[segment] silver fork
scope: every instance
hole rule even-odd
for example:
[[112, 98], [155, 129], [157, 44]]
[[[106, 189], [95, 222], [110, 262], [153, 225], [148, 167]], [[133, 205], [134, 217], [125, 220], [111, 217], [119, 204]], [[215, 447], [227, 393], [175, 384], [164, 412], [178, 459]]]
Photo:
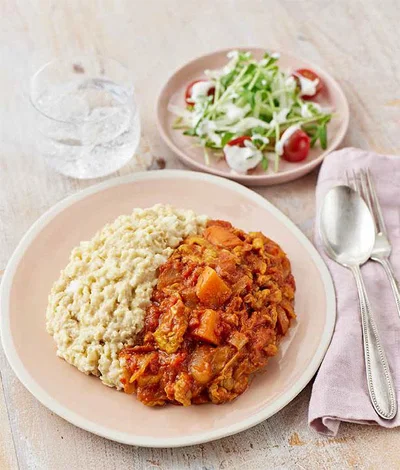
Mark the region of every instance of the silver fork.
[[357, 174], [354, 170], [352, 176], [348, 173], [346, 173], [348, 185], [352, 187], [363, 197], [367, 204], [374, 219], [376, 235], [375, 242], [371, 255], [371, 259], [381, 264], [384, 269], [391, 286], [395, 300], [399, 317], [400, 315], [400, 289], [390, 259], [392, 247], [388, 237], [386, 228], [380, 204], [378, 199], [373, 179], [370, 171], [368, 167], [366, 170], [360, 170]]

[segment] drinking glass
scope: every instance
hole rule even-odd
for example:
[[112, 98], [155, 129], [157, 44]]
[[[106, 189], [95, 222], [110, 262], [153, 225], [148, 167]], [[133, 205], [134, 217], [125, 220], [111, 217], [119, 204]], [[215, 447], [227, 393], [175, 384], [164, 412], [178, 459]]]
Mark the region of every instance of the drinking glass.
[[80, 57], [55, 59], [41, 67], [33, 76], [30, 82], [30, 98], [34, 111], [38, 149], [49, 165], [62, 174], [81, 179], [105, 176], [119, 169], [131, 159], [137, 149], [140, 139], [140, 120], [134, 92], [132, 76], [129, 70], [116, 60], [98, 56], [78, 56]]

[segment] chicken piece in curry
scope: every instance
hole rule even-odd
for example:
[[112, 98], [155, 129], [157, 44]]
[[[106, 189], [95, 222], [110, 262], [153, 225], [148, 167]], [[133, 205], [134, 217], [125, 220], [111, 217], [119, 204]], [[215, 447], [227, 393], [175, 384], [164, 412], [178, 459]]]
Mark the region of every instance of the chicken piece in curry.
[[233, 227], [228, 221], [211, 220], [201, 236], [191, 236], [184, 240], [160, 269], [158, 281], [152, 295], [151, 303], [146, 312], [145, 324], [137, 345], [125, 348], [120, 355], [125, 371], [124, 388], [127, 393], [135, 393], [140, 401], [149, 406], [163, 405], [169, 403], [185, 406], [210, 402], [220, 404], [231, 401], [247, 389], [251, 375], [265, 366], [269, 358], [277, 354], [280, 339], [286, 334], [295, 315], [293, 306], [295, 289], [295, 283], [288, 258], [279, 246], [259, 232], [246, 233]]

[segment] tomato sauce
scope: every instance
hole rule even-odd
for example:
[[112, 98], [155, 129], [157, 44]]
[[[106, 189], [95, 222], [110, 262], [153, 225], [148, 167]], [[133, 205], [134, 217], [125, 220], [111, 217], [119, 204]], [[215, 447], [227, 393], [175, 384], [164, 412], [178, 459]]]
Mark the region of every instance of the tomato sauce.
[[185, 239], [160, 269], [158, 281], [152, 295], [151, 303], [146, 312], [145, 324], [137, 345], [123, 349], [120, 355], [125, 371], [124, 388], [127, 393], [135, 393], [140, 401], [149, 406], [163, 405], [169, 403], [185, 406], [210, 402], [220, 404], [233, 400], [247, 389], [252, 374], [265, 366], [269, 358], [277, 354], [280, 340], [286, 334], [295, 315], [293, 306], [295, 289], [295, 283], [288, 258], [277, 244], [258, 232], [247, 233], [233, 227], [229, 222], [213, 220], [209, 222], [202, 236], [192, 236]]

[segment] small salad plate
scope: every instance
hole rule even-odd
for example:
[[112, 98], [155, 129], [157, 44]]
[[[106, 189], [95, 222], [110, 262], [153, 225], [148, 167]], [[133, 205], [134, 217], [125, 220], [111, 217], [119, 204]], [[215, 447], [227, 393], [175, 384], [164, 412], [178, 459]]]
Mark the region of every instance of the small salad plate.
[[260, 48], [224, 50], [205, 55], [190, 62], [175, 72], [166, 83], [160, 94], [157, 107], [157, 122], [160, 133], [165, 143], [190, 168], [229, 178], [250, 186], [270, 185], [288, 182], [309, 173], [321, 163], [325, 156], [339, 146], [345, 135], [349, 122], [349, 109], [347, 100], [341, 88], [334, 78], [314, 64], [283, 52], [270, 52]]

